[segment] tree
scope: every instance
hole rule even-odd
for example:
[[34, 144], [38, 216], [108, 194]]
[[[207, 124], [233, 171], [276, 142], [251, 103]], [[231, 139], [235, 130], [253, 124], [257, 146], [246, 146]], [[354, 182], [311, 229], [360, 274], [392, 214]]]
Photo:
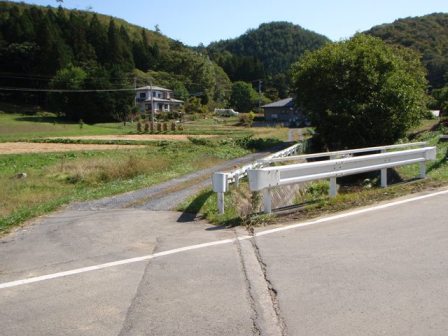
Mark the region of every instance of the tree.
[[185, 103], [185, 112], [188, 113], [199, 113], [203, 111], [203, 106], [202, 108], [201, 100], [197, 97], [190, 97]]
[[439, 109], [444, 113], [444, 114], [448, 112], [448, 86], [447, 86], [440, 89], [434, 90], [432, 93], [435, 101], [434, 104], [434, 108]]
[[[82, 106], [85, 99], [79, 93], [61, 92], [55, 92], [50, 94], [50, 105], [52, 109], [59, 112], [63, 111], [66, 115], [66, 117], [74, 121], [77, 121], [81, 119], [86, 119], [85, 111], [83, 111]], [[71, 65], [58, 71], [50, 83], [50, 87], [53, 89], [72, 90], [78, 90], [83, 88], [87, 75], [85, 71], [78, 67]]]
[[378, 38], [357, 34], [351, 40], [330, 44], [317, 51], [308, 53], [293, 66], [293, 78], [297, 104], [301, 107], [314, 126], [323, 145], [330, 149], [350, 148], [390, 144], [405, 136], [407, 130], [418, 123], [425, 113], [427, 101], [425, 71], [416, 53], [407, 49], [387, 45]]
[[256, 106], [258, 100], [258, 96], [257, 92], [253, 89], [252, 85], [245, 82], [239, 81], [232, 84], [232, 90], [230, 100], [230, 105], [238, 111], [241, 112], [248, 112]]

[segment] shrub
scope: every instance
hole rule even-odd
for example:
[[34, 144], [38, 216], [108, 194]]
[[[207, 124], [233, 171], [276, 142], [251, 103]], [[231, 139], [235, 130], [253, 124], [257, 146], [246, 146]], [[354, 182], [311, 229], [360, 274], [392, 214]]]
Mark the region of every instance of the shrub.
[[279, 139], [273, 138], [255, 138], [255, 139], [250, 136], [242, 138], [236, 140], [237, 145], [244, 148], [252, 150], [263, 150], [278, 146], [283, 143]]
[[204, 138], [202, 138], [188, 137], [188, 140], [192, 143], [196, 145], [207, 146], [212, 146], [214, 145], [212, 141], [208, 139]]
[[391, 144], [406, 135], [406, 131], [417, 124], [423, 116], [427, 104], [425, 71], [417, 54], [412, 51], [388, 45], [380, 39], [360, 34], [356, 34], [352, 39], [336, 43], [329, 43], [319, 50], [306, 54], [293, 67], [294, 89], [298, 103], [316, 129], [317, 133], [325, 147], [332, 149], [352, 148]]

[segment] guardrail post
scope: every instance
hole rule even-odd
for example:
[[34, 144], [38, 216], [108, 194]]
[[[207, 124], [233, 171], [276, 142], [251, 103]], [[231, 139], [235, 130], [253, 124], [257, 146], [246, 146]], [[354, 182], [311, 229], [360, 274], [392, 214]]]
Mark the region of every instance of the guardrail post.
[[212, 177], [213, 191], [217, 193], [217, 203], [219, 215], [224, 213], [224, 193], [228, 190], [227, 174], [218, 172], [219, 173], [214, 173]]
[[336, 177], [331, 177], [330, 180], [329, 196], [331, 197], [335, 197], [337, 194], [337, 188]]
[[426, 178], [426, 163], [424, 162], [420, 162], [419, 165], [420, 170], [419, 175], [419, 177], [423, 179]]
[[272, 200], [271, 189], [269, 188], [265, 188], [267, 189], [263, 189], [263, 209], [264, 213], [268, 213], [268, 214], [272, 213]]
[[382, 188], [386, 188], [387, 186], [387, 168], [383, 169], [381, 169], [381, 186]]
[[222, 192], [218, 192], [217, 195], [217, 200], [218, 210], [219, 214], [224, 214], [225, 209], [224, 204], [224, 193]]
[[[387, 168], [383, 169], [381, 169], [381, 187], [386, 189], [388, 181], [387, 180]], [[380, 153], [384, 153], [387, 151], [384, 149], [385, 148], [381, 149]]]

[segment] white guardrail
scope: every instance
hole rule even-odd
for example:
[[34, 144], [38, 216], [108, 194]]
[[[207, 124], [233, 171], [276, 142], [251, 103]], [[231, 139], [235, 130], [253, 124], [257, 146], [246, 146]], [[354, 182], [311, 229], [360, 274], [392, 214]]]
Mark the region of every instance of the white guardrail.
[[[296, 156], [280, 159], [270, 159], [268, 163], [283, 161], [300, 160], [312, 158], [330, 157], [330, 160], [322, 161], [300, 163], [274, 167], [252, 168], [248, 170], [249, 186], [251, 191], [263, 191], [263, 210], [266, 214], [272, 212], [271, 188], [284, 185], [323, 179], [330, 179], [330, 197], [336, 196], [337, 192], [336, 178], [370, 171], [381, 170], [381, 187], [387, 187], [387, 168], [420, 163], [420, 172], [419, 177], [423, 179], [426, 175], [426, 166], [425, 162], [429, 160], [435, 160], [436, 156], [436, 147], [426, 147], [426, 143], [422, 142], [420, 143], [415, 143], [340, 151]], [[414, 146], [425, 147], [391, 152], [384, 152], [387, 150]], [[358, 153], [367, 153], [369, 152], [381, 152], [378, 154], [372, 154], [353, 157], [346, 157]]]
[[217, 198], [218, 210], [220, 214], [224, 213], [224, 193], [228, 191], [229, 187], [229, 184], [234, 183], [238, 186], [240, 179], [246, 176], [249, 169], [261, 168], [269, 164], [271, 160], [280, 158], [284, 158], [297, 153], [300, 148], [301, 150], [302, 144], [298, 143], [283, 150], [272, 154], [254, 162], [229, 172], [215, 172], [212, 176], [212, 181], [213, 191], [217, 193]]

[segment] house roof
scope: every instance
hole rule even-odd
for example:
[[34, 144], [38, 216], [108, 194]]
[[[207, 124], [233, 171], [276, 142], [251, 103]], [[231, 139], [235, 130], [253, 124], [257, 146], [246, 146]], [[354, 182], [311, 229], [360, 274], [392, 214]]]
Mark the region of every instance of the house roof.
[[167, 91], [171, 92], [172, 90], [157, 86], [143, 86], [145, 87], [140, 87], [136, 89], [137, 91], [142, 90], [140, 91], [152, 90], [163, 91]]
[[294, 105], [293, 98], [288, 98], [284, 99], [262, 106], [264, 108], [284, 107], [293, 107]]

